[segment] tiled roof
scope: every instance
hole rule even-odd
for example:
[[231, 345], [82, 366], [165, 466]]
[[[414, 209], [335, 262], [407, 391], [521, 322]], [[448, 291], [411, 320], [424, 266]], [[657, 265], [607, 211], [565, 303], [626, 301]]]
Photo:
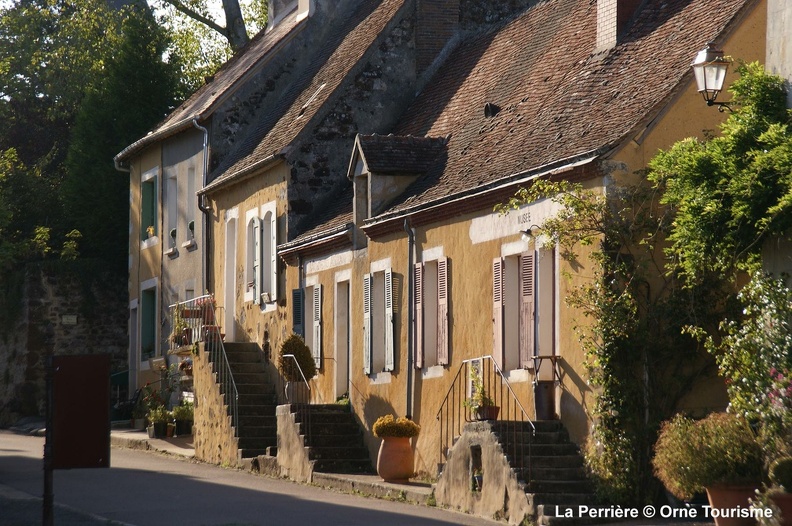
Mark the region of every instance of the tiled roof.
[[301, 22], [296, 21], [296, 10], [285, 17], [270, 31], [262, 30], [242, 49], [230, 59], [216, 72], [212, 81], [202, 86], [183, 103], [173, 111], [148, 134], [123, 150], [116, 156], [119, 160], [127, 158], [134, 153], [154, 141], [171, 135], [193, 125], [189, 122], [194, 118], [205, 119], [218, 101], [224, 99], [227, 92], [260, 63], [263, 58], [285, 40]]
[[351, 182], [347, 181], [343, 186], [339, 187], [317, 212], [308, 218], [306, 222], [299, 227], [300, 235], [293, 240], [283, 245], [285, 247], [297, 246], [346, 229], [353, 221], [353, 188]]
[[406, 0], [363, 0], [338, 34], [338, 44], [330, 43], [325, 47], [328, 54], [319, 53], [311, 59], [317, 64], [314, 76], [285, 112], [277, 115], [277, 121], [263, 127], [258, 135], [258, 143], [252, 151], [229, 167], [222, 167], [216, 172], [222, 172], [212, 185], [216, 187], [233, 179], [258, 162], [280, 152], [290, 144], [325, 104], [342, 82], [359, 62], [363, 55], [375, 41], [386, 26], [403, 5]]
[[[500, 29], [465, 42], [454, 51], [413, 104], [393, 133], [403, 135], [442, 137], [450, 135], [447, 160], [408, 188], [380, 217], [391, 217], [521, 173], [527, 173], [557, 161], [611, 149], [656, 115], [689, 75], [689, 66], [695, 51], [719, 37], [742, 9], [755, 4], [754, 0], [667, 0], [647, 3], [621, 42], [606, 53], [594, 55], [597, 15], [593, 0], [549, 0], [538, 3]], [[487, 102], [501, 108], [494, 116], [485, 116]]]
[[439, 154], [445, 149], [446, 138], [437, 138], [372, 134], [374, 135], [358, 135], [357, 143], [365, 161], [366, 165], [371, 173], [387, 173], [420, 174], [425, 173], [437, 161]]

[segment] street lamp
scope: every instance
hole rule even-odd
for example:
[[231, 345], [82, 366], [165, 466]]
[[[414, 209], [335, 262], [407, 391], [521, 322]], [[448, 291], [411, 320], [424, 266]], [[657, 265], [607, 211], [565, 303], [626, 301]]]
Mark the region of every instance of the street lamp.
[[705, 49], [698, 52], [691, 66], [692, 66], [698, 88], [698, 92], [701, 93], [708, 106], [718, 105], [718, 111], [723, 112], [725, 108], [731, 110], [728, 103], [716, 102], [716, 98], [722, 90], [727, 70], [729, 65], [729, 61], [724, 59], [722, 51], [716, 48], [714, 43], [710, 42]]
[[537, 235], [533, 233], [534, 229], [540, 230], [540, 227], [534, 224], [529, 227], [528, 229], [520, 231], [522, 240], [528, 242], [535, 241], [536, 236]]

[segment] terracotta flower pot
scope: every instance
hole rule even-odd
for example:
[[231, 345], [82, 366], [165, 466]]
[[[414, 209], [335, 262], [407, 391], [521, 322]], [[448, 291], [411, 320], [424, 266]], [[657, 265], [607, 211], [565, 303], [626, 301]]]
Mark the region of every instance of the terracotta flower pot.
[[377, 461], [377, 472], [382, 479], [387, 482], [407, 482], [409, 478], [414, 475], [414, 454], [410, 443], [410, 439], [405, 437], [383, 437], [379, 451]]
[[475, 414], [475, 418], [480, 421], [493, 420], [497, 420], [499, 412], [499, 406], [481, 406], [476, 409]]
[[792, 526], [792, 493], [776, 493], [771, 496], [771, 499], [776, 506], [781, 510], [781, 520], [780, 522], [781, 526]]
[[[748, 511], [750, 506], [749, 499], [755, 496], [756, 487], [752, 486], [715, 486], [706, 488], [708, 499], [714, 516], [716, 510], [720, 511], [723, 510], [728, 511], [737, 509], [743, 511]], [[714, 518], [716, 526], [755, 526], [757, 522], [755, 518], [745, 518], [724, 516]]]

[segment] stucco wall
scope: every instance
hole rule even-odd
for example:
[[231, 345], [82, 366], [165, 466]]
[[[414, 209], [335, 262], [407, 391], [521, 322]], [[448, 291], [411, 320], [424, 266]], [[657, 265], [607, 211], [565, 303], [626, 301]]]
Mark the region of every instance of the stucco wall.
[[[792, 32], [792, 4], [787, 0], [767, 0], [767, 49], [765, 61], [767, 69], [771, 72], [781, 76], [787, 80], [787, 88], [792, 80], [792, 41], [789, 37]], [[792, 90], [788, 90], [788, 106], [792, 108]]]

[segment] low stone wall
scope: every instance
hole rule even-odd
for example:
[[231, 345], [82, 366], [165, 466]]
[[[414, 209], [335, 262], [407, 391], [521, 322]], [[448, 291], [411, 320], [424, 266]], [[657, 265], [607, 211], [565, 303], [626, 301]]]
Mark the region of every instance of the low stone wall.
[[193, 363], [195, 401], [194, 426], [193, 430], [195, 451], [195, 457], [203, 461], [220, 465], [237, 467], [240, 463], [238, 447], [225, 401], [215, 380], [214, 374], [207, 350], [201, 342], [198, 355], [194, 356]]
[[[445, 465], [436, 485], [435, 492], [436, 505], [487, 518], [505, 520], [510, 524], [520, 524], [526, 515], [533, 515], [533, 510], [528, 501], [524, 484], [519, 481], [511, 468], [496, 435], [492, 431], [491, 424], [487, 422], [475, 422], [465, 426], [462, 434], [450, 451]], [[483, 481], [480, 491], [473, 491], [473, 465], [480, 465]], [[480, 453], [480, 460], [473, 457]]]
[[276, 408], [278, 445], [277, 454], [277, 461], [281, 476], [299, 482], [312, 482], [314, 462], [309, 459], [303, 436], [299, 432], [299, 427], [294, 418], [290, 405], [281, 405]]

